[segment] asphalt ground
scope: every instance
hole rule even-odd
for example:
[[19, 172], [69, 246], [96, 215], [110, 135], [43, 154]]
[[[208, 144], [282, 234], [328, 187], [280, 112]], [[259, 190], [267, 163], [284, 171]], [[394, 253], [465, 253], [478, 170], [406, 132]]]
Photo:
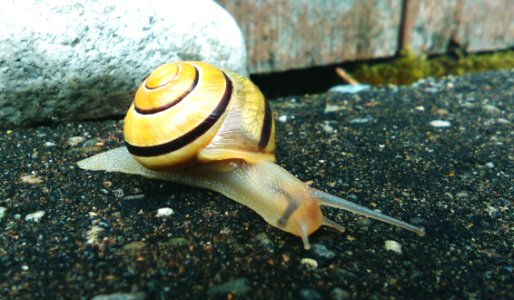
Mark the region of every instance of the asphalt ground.
[[277, 157], [280, 165], [317, 188], [426, 228], [427, 235], [422, 238], [410, 232], [335, 209], [324, 209], [325, 215], [347, 227], [344, 233], [324, 227], [309, 237], [314, 249], [304, 250], [299, 238], [270, 226], [252, 211], [214, 192], [122, 174], [85, 171], [78, 168], [76, 162], [93, 154], [122, 145], [122, 120], [110, 120], [57, 124], [32, 128], [3, 129], [0, 133], [0, 299], [202, 299], [206, 297], [226, 299], [514, 299], [514, 142], [514, 71], [499, 71], [438, 80], [428, 79], [407, 87], [381, 87], [355, 94], [327, 94], [271, 99], [277, 127]]

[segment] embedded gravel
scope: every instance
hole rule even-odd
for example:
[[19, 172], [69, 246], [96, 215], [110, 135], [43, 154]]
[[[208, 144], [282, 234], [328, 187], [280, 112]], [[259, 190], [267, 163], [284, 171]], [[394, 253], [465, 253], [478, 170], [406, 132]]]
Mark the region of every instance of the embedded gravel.
[[281, 165], [300, 178], [318, 188], [426, 228], [425, 238], [391, 226], [333, 209], [325, 209], [326, 214], [346, 227], [344, 234], [325, 227], [311, 236], [312, 250], [304, 250], [300, 239], [270, 226], [250, 210], [214, 192], [122, 174], [83, 171], [76, 166], [77, 161], [104, 150], [122, 145], [122, 121], [112, 120], [54, 125], [45, 127], [3, 129], [0, 133], [0, 299], [200, 299], [209, 298], [295, 299], [514, 299], [514, 173], [514, 71], [499, 71], [438, 80], [426, 79], [408, 87], [373, 88], [358, 94], [324, 94], [271, 100], [277, 126], [277, 157]]

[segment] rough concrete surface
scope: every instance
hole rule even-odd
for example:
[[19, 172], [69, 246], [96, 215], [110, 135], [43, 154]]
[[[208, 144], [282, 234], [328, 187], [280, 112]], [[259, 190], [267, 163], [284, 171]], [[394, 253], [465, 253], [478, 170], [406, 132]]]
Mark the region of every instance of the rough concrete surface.
[[0, 133], [0, 298], [31, 299], [184, 299], [188, 298], [319, 299], [514, 299], [513, 254], [514, 207], [513, 172], [514, 71], [500, 71], [439, 80], [427, 79], [409, 87], [374, 88], [356, 95], [328, 94], [278, 99], [271, 101], [277, 122], [278, 160], [286, 169], [316, 187], [426, 228], [428, 234], [423, 238], [382, 223], [332, 209], [324, 210], [328, 216], [345, 225], [346, 231], [342, 233], [325, 227], [311, 236], [313, 250], [305, 251], [299, 238], [271, 227], [250, 210], [213, 192], [126, 175], [81, 170], [75, 165], [77, 161], [100, 151], [121, 145], [121, 121], [70, 123], [46, 127], [5, 130]]

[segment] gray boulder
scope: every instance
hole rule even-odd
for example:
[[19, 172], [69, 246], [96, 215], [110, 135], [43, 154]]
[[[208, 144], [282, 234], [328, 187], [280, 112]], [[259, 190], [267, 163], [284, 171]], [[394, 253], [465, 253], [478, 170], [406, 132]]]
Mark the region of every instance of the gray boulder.
[[4, 0], [0, 8], [0, 89], [0, 127], [24, 126], [66, 120], [98, 118], [125, 114], [137, 87], [153, 68], [161, 64], [178, 60], [202, 60], [246, 75], [246, 52], [242, 35], [236, 23], [228, 13], [211, 0], [178, 1], [168, 0], [125, 1], [103, 0], [80, 1], [60, 0], [50, 1], [30, 0], [26, 1]]

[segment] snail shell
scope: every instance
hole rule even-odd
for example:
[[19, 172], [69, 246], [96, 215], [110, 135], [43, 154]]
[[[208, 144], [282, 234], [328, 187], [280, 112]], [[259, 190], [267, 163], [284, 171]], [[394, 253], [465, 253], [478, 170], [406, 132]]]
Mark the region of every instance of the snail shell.
[[241, 159], [251, 163], [262, 161], [275, 161], [275, 128], [270, 107], [259, 89], [249, 80], [234, 73], [221, 70], [211, 65], [200, 62], [183, 62], [163, 65], [154, 70], [138, 89], [133, 103], [130, 107], [125, 118], [124, 129], [124, 137], [129, 151], [138, 162], [151, 169], [170, 169], [186, 165], [231, 159]]
[[83, 169], [113, 171], [186, 184], [214, 190], [252, 209], [271, 225], [301, 237], [306, 249], [311, 248], [307, 237], [323, 225], [345, 230], [342, 226], [323, 216], [320, 206], [331, 206], [369, 217], [424, 235], [424, 229], [412, 225], [327, 193], [315, 189], [304, 183], [275, 163], [275, 128], [270, 108], [261, 92], [249, 79], [202, 62], [182, 62], [163, 65], [154, 70], [139, 88], [125, 119], [124, 132], [126, 147], [117, 148], [80, 161], [78, 165]]

